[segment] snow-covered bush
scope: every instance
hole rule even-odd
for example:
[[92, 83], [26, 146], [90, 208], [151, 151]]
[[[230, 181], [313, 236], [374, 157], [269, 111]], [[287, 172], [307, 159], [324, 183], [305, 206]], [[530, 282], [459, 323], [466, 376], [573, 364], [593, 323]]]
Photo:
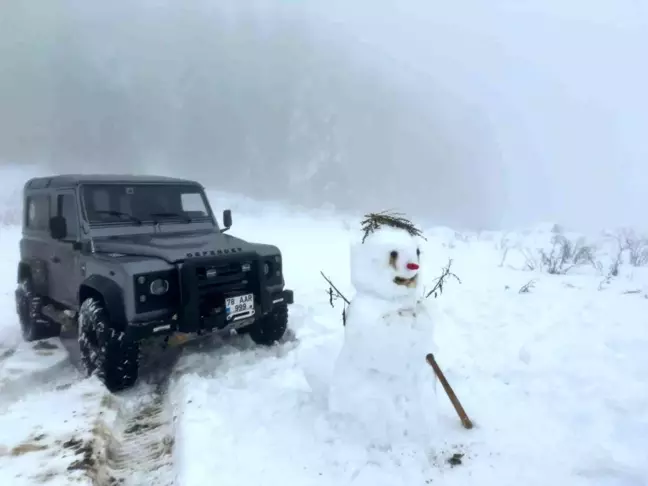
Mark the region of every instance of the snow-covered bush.
[[629, 264], [636, 267], [644, 266], [648, 265], [648, 237], [637, 235], [635, 231], [630, 229], [623, 229], [618, 236], [620, 251], [627, 254]]
[[526, 268], [529, 270], [541, 270], [553, 275], [564, 275], [573, 268], [585, 265], [591, 265], [600, 270], [600, 263], [596, 261], [596, 251], [594, 247], [586, 243], [585, 238], [581, 237], [573, 241], [566, 236], [560, 233], [554, 233], [551, 239], [551, 249], [538, 248], [535, 253], [528, 250], [522, 250], [526, 260]]

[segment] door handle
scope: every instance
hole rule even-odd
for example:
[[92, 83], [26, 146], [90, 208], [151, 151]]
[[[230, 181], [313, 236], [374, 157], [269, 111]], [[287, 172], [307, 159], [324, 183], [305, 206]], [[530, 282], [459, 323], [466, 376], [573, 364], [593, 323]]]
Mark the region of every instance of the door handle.
[[54, 256], [50, 258], [51, 262], [55, 263], [59, 263], [60, 262], [60, 258], [58, 256]]

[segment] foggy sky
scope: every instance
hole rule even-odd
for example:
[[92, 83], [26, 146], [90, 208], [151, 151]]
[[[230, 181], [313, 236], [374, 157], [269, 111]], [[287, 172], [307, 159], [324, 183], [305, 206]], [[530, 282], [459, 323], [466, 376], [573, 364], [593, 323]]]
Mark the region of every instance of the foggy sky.
[[490, 228], [553, 221], [580, 226], [645, 225], [648, 147], [644, 137], [648, 123], [648, 27], [646, 7], [629, 0], [580, 2], [499, 0], [417, 1], [266, 0], [122, 1], [111, 2], [0, 0], [0, 161], [5, 164], [44, 164], [49, 172], [154, 172], [198, 178], [207, 186], [270, 199], [282, 199], [314, 206], [326, 203], [365, 210], [397, 208], [439, 224]]

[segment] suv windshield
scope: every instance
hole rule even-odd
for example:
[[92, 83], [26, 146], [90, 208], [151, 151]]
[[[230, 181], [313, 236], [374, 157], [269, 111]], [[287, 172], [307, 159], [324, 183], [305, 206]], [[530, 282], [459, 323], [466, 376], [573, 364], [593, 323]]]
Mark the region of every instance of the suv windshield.
[[114, 223], [139, 224], [150, 222], [187, 222], [210, 219], [206, 198], [201, 188], [197, 186], [177, 184], [84, 184], [82, 188], [82, 198], [86, 217], [91, 224]]

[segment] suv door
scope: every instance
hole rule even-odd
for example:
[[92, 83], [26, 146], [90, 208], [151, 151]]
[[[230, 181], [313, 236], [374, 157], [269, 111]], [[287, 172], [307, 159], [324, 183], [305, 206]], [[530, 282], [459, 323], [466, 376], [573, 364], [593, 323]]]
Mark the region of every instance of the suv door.
[[78, 305], [77, 298], [77, 292], [82, 279], [80, 267], [80, 252], [75, 244], [79, 242], [80, 234], [80, 228], [77, 204], [76, 194], [71, 191], [60, 191], [56, 193], [52, 202], [53, 215], [65, 217], [67, 229], [67, 236], [61, 240], [51, 240], [52, 248], [49, 266], [50, 270], [50, 298], [55, 301], [68, 307], [76, 309]]
[[32, 281], [36, 294], [48, 298], [50, 288], [48, 275], [50, 264], [50, 245], [49, 224], [51, 201], [49, 192], [37, 190], [29, 193], [26, 197], [24, 207], [23, 236], [20, 243], [21, 259], [30, 266]]

